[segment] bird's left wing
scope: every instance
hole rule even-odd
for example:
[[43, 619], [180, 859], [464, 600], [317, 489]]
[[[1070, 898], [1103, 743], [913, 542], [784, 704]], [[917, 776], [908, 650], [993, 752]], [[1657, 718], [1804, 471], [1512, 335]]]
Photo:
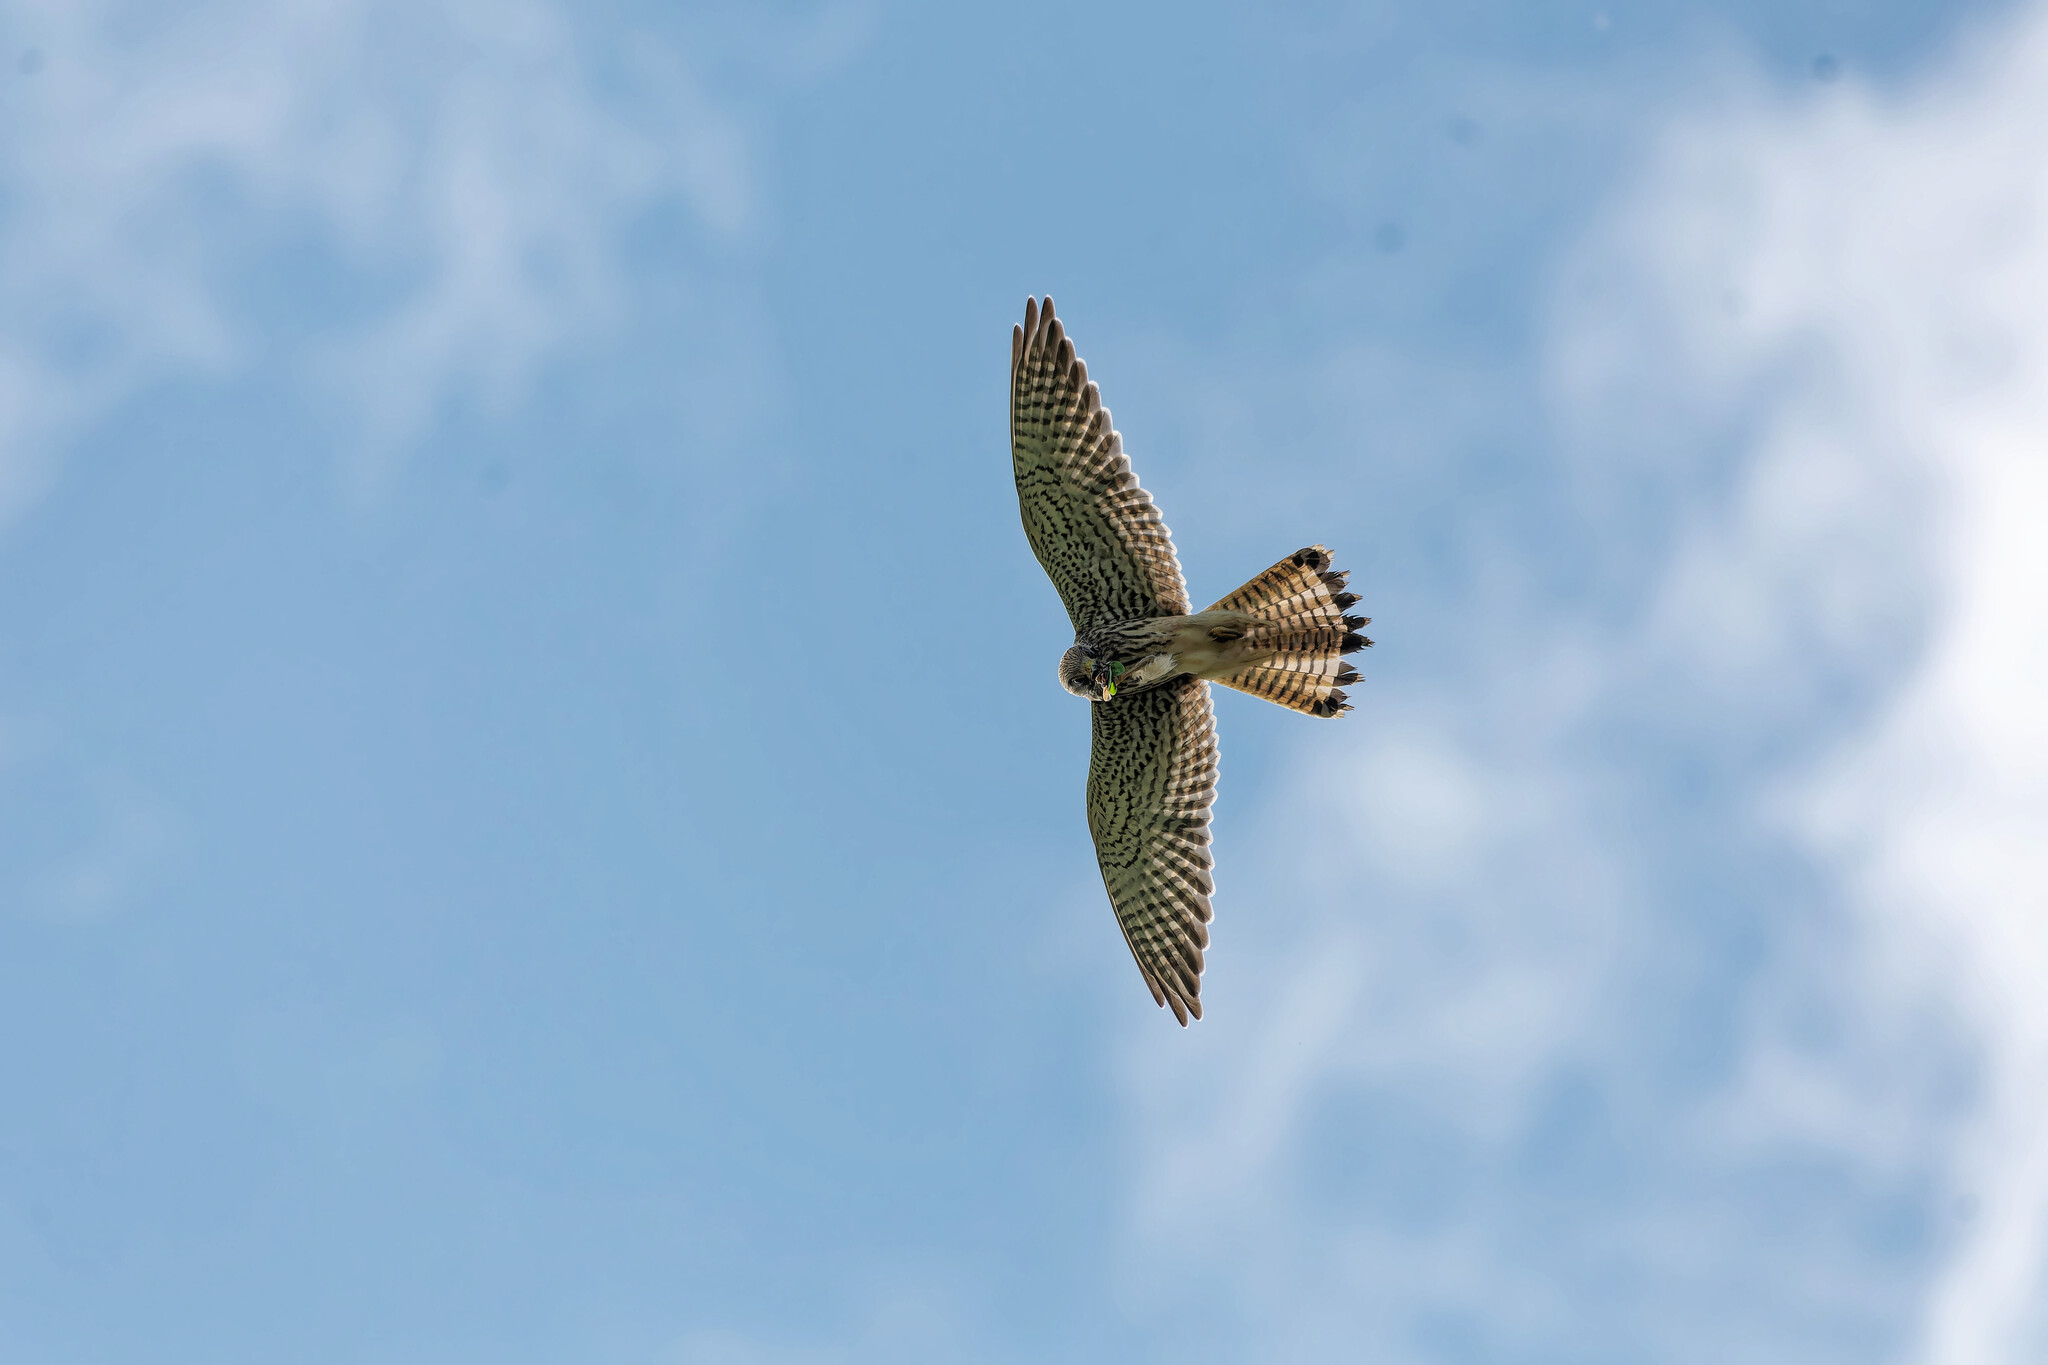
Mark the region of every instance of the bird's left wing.
[[1027, 303], [1025, 322], [1013, 335], [1011, 425], [1014, 470], [1023, 522], [1033, 550], [1063, 599], [1078, 635], [1109, 621], [1189, 614], [1189, 600], [1168, 527], [1131, 469], [1108, 413], [1047, 298], [1042, 313], [1035, 299]]
[[1122, 930], [1156, 1002], [1170, 1006], [1182, 1025], [1201, 1014], [1199, 992], [1212, 890], [1209, 824], [1219, 761], [1208, 683], [1192, 677], [1091, 705], [1093, 732], [1087, 799], [1089, 825], [1105, 885]]

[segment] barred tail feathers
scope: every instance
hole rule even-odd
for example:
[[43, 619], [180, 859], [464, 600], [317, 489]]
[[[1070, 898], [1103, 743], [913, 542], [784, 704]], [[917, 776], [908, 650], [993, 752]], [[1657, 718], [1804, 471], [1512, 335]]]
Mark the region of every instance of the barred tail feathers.
[[1341, 657], [1373, 643], [1358, 632], [1371, 619], [1344, 614], [1359, 599], [1344, 589], [1349, 572], [1334, 570], [1327, 548], [1315, 544], [1285, 558], [1210, 608], [1245, 613], [1256, 621], [1244, 643], [1265, 655], [1258, 664], [1213, 681], [1310, 715], [1331, 718], [1351, 709], [1342, 688], [1358, 681], [1358, 675]]

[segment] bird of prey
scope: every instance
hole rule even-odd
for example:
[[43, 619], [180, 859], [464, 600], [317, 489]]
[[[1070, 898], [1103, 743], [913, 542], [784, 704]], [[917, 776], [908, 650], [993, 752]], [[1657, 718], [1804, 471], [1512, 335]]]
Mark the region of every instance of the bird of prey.
[[1296, 551], [1202, 612], [1193, 614], [1169, 530], [1132, 470], [1110, 416], [1047, 296], [1042, 311], [1033, 298], [1012, 337], [1011, 442], [1022, 519], [1031, 548], [1063, 599], [1077, 636], [1058, 664], [1062, 686], [1091, 703], [1092, 747], [1087, 792], [1088, 823], [1111, 904], [1154, 1002], [1170, 1007], [1182, 1025], [1201, 1016], [1199, 993], [1213, 892], [1209, 823], [1219, 765], [1209, 680], [1316, 717], [1333, 718], [1351, 709], [1342, 688], [1359, 678], [1342, 657], [1371, 644], [1359, 631], [1370, 619], [1345, 614], [1357, 599], [1321, 544]]

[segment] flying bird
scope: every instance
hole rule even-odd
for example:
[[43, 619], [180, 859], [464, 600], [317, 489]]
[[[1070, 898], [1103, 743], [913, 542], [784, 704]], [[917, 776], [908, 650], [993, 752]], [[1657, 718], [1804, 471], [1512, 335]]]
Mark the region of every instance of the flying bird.
[[1024, 323], [1012, 333], [1011, 439], [1020, 510], [1030, 546], [1064, 601], [1076, 638], [1059, 662], [1064, 689], [1091, 702], [1092, 744], [1087, 793], [1088, 822], [1108, 896], [1143, 978], [1158, 1005], [1170, 1007], [1182, 1025], [1202, 1015], [1199, 995], [1213, 891], [1209, 825], [1219, 767], [1210, 680], [1316, 717], [1333, 718], [1350, 710], [1343, 688], [1359, 678], [1343, 657], [1373, 643], [1358, 632], [1370, 619], [1345, 614], [1357, 599], [1321, 544], [1298, 550], [1202, 612], [1193, 614], [1168, 527], [1132, 470], [1110, 416], [1048, 298], [1027, 300]]

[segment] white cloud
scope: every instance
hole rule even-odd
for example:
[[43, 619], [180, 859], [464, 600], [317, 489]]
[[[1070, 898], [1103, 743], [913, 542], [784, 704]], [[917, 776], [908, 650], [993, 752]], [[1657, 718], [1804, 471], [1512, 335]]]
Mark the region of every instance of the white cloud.
[[[1268, 816], [1269, 865], [1227, 867], [1217, 993], [1235, 998], [1195, 1039], [1133, 1042], [1135, 1206], [1129, 1265], [1142, 1294], [1228, 1305], [1273, 1352], [1432, 1359], [1590, 1346], [1670, 1360], [1867, 1359], [1908, 1351], [1928, 1365], [2018, 1365], [2048, 1343], [2048, 594], [2048, 122], [2048, 15], [2033, 14], [1965, 45], [1908, 88], [1884, 92], [1852, 81], [1788, 94], [1739, 76], [1648, 144], [1645, 161], [1562, 265], [1547, 360], [1574, 483], [1608, 559], [1583, 621], [1558, 623], [1528, 576], [1483, 582], [1465, 634], [1498, 642], [1479, 675], [1446, 672], [1375, 696], [1366, 725], [1287, 784], [1302, 796]], [[1559, 1188], [1528, 1164], [1576, 1077], [1616, 1167]], [[1673, 878], [1714, 864], [1670, 849], [1711, 834], [1747, 860], [1748, 916], [1690, 910]], [[1713, 983], [1685, 956], [1706, 919], [1756, 930], [1758, 965]], [[1673, 755], [1704, 768], [1717, 823], [1703, 835], [1661, 794]], [[1726, 1043], [1728, 1061], [1680, 1076], [1643, 1036], [1680, 1025]], [[1632, 726], [1619, 755], [1585, 738]], [[1900, 1221], [1893, 1243], [1851, 1224]], [[1562, 643], [1523, 624], [1548, 610]], [[1404, 1203], [1402, 1183], [1433, 1182], [1428, 1199]]]
[[[0, 518], [24, 506], [48, 477], [61, 442], [140, 386], [167, 376], [233, 374], [294, 345], [290, 366], [327, 393], [369, 465], [413, 437], [451, 394], [503, 406], [538, 362], [614, 323], [632, 295], [619, 258], [620, 236], [638, 213], [667, 198], [684, 203], [714, 241], [746, 232], [755, 212], [743, 129], [709, 98], [672, 46], [645, 40], [592, 49], [561, 7], [538, 0], [397, 5], [376, 0], [302, 0], [288, 4], [214, 3], [149, 11], [112, 3], [11, 0], [0, 11], [8, 116], [0, 133], [0, 182], [7, 199], [0, 249]], [[262, 319], [261, 294], [319, 289], [282, 263], [278, 280], [251, 286], [248, 265], [297, 241], [351, 277], [350, 302], [303, 344], [281, 339]]]
[[[2048, 1342], [2048, 992], [2048, 543], [2040, 535], [2048, 498], [2048, 14], [1976, 40], [1917, 89], [1891, 97], [1852, 87], [1812, 105], [1757, 98], [1680, 127], [1621, 230], [1660, 316], [1633, 315], [1605, 340], [1674, 356], [1708, 402], [1745, 406], [1757, 431], [1729, 497], [1690, 528], [1663, 597], [1659, 646], [1678, 667], [1716, 673], [1745, 695], [1841, 670], [1866, 677], [1911, 665], [1880, 710], [1765, 809], [1776, 811], [1832, 868], [1863, 927], [1873, 1002], [1931, 992], [1963, 1021], [1981, 1052], [1981, 1096], [1946, 1154], [1943, 1175], [1974, 1215], [1930, 1290], [1921, 1357], [1931, 1365], [1989, 1365], [2035, 1359]], [[1811, 1086], [1782, 1092], [1795, 1107]]]

